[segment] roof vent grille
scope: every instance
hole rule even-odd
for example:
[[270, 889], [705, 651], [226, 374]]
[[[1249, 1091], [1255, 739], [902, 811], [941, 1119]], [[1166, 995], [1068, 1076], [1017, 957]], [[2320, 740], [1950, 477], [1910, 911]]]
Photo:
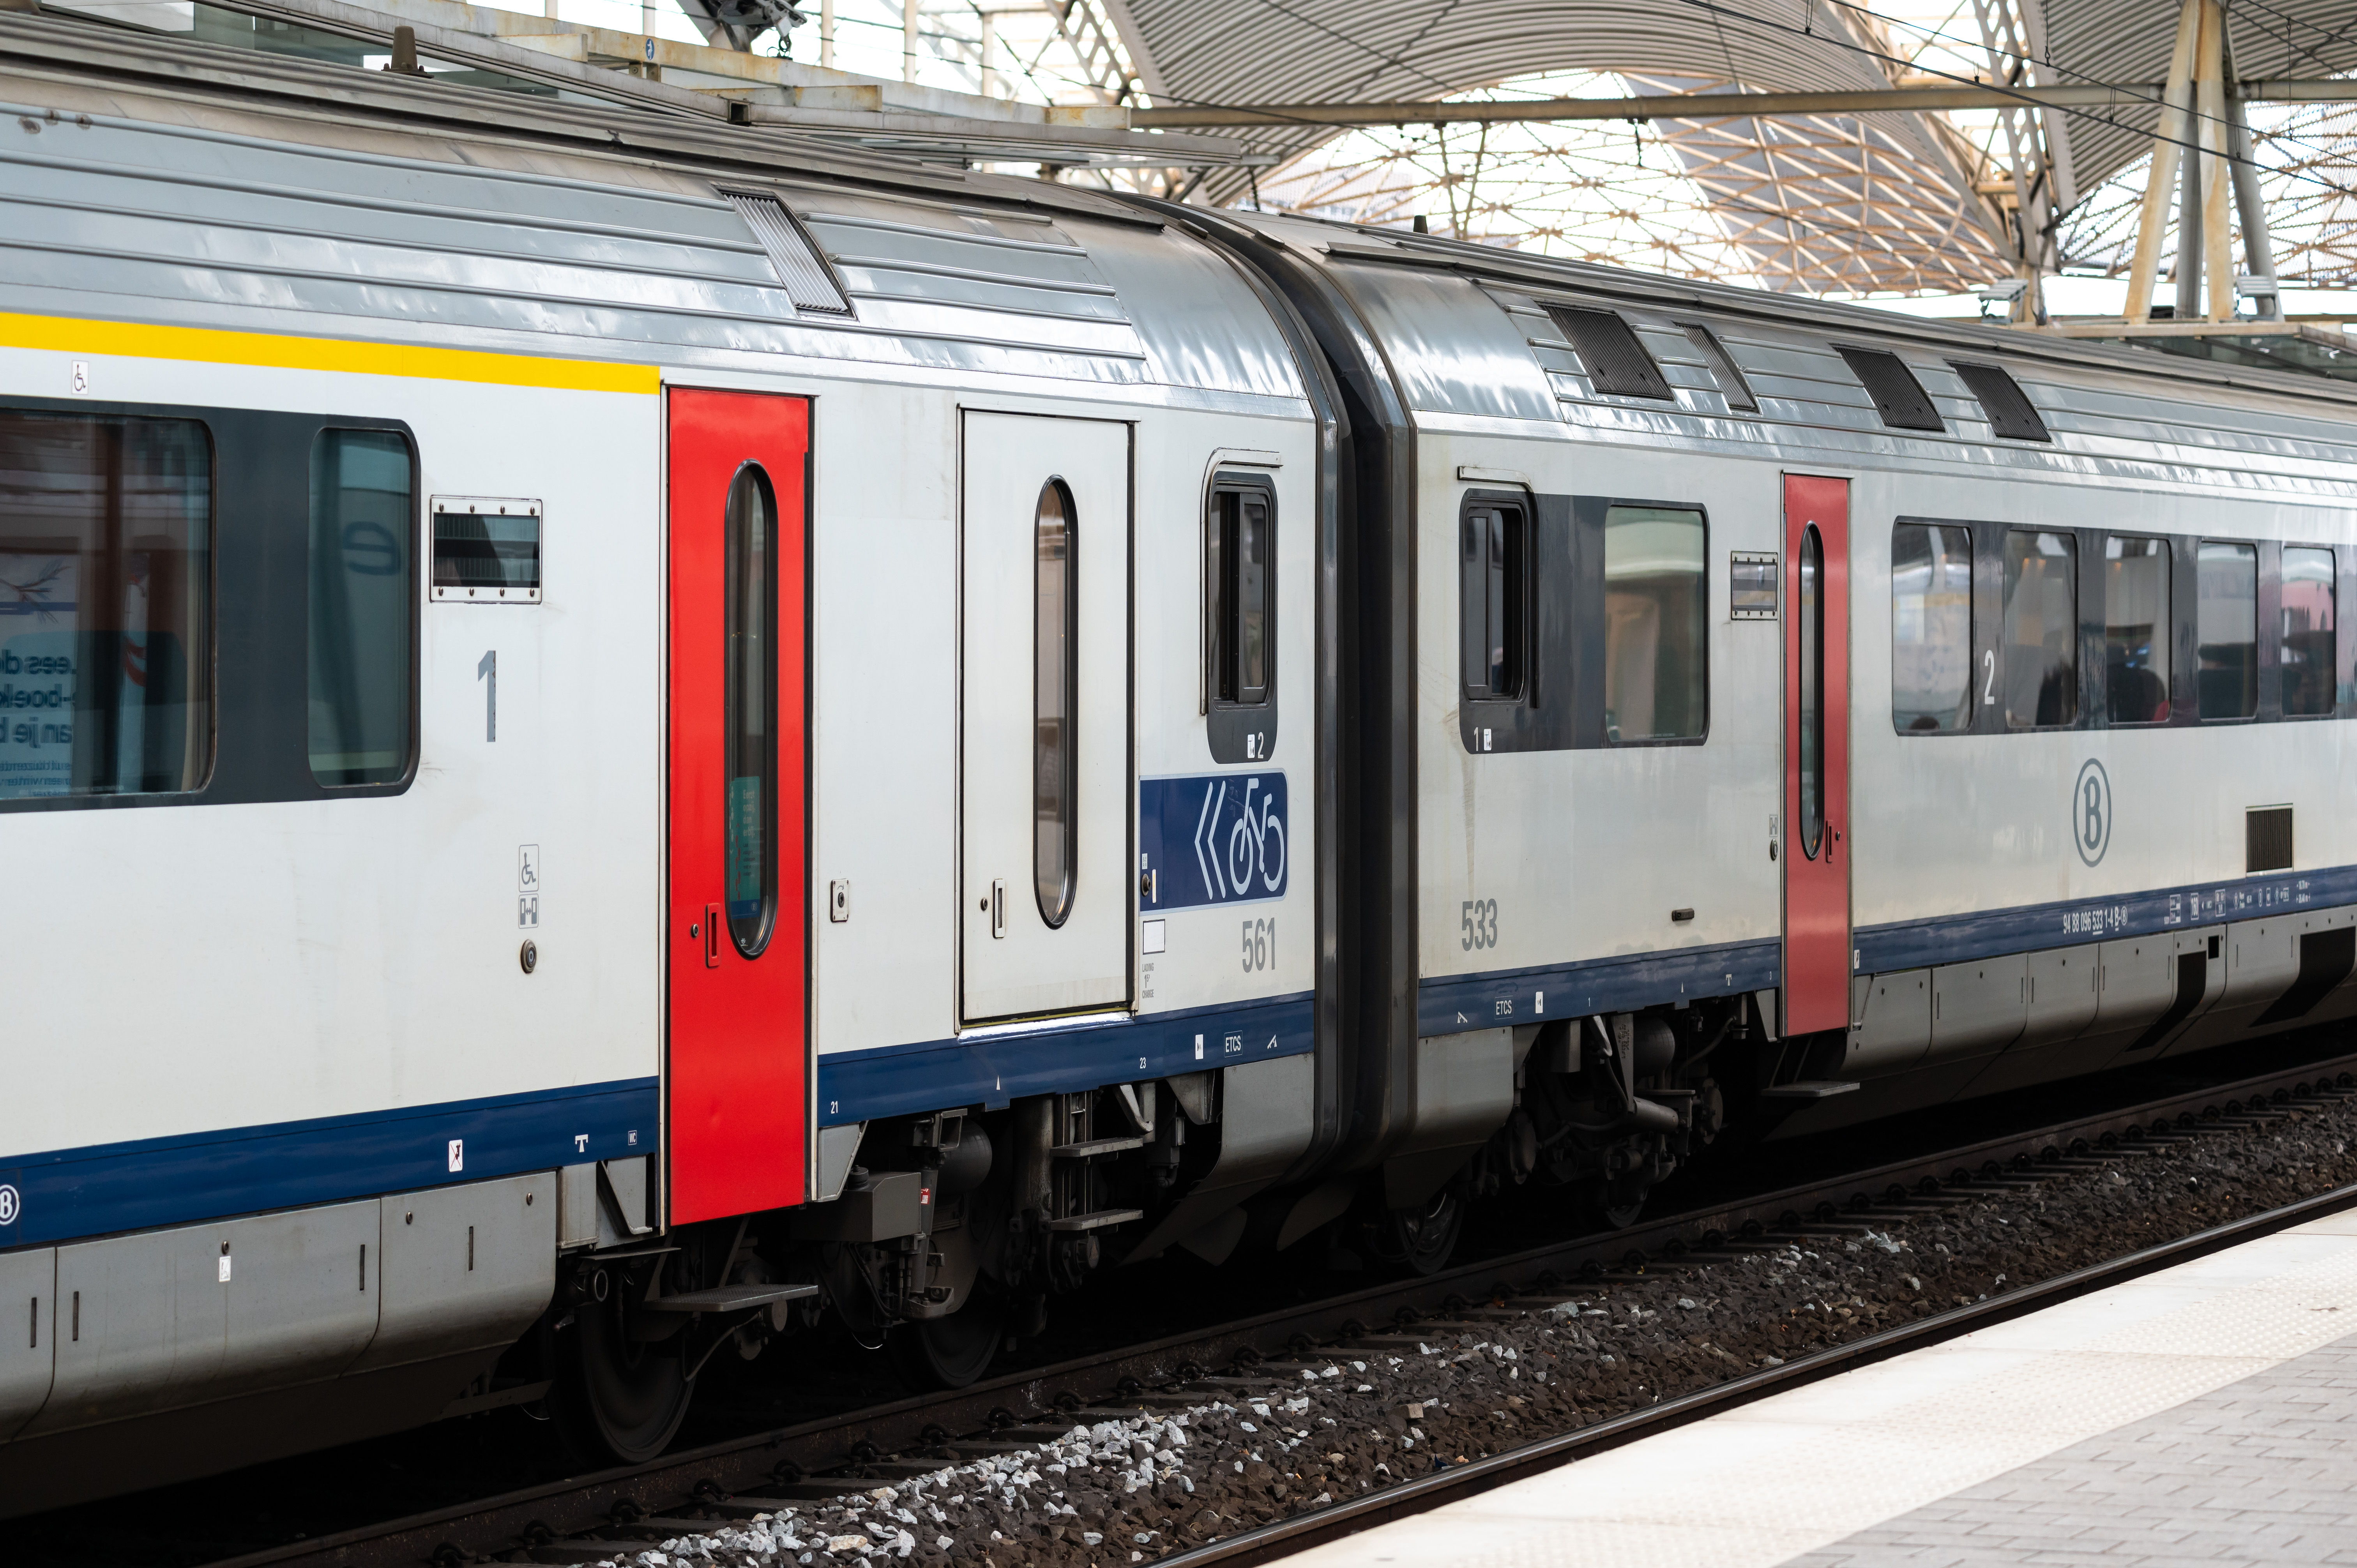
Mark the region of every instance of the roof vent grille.
[[1551, 305], [1545, 307], [1549, 317], [1574, 348], [1594, 389], [1598, 392], [1670, 401], [1675, 396], [1659, 369], [1624, 319], [1615, 312]]
[[1944, 431], [1944, 424], [1918, 381], [1898, 355], [1886, 351], [1840, 347], [1837, 350], [1869, 394], [1885, 425], [1892, 428], [1940, 432]]
[[1950, 364], [1981, 404], [1995, 434], [1999, 437], [2049, 443], [2053, 438], [2036, 408], [2008, 372], [1996, 366], [1950, 360]]
[[850, 317], [853, 310], [834, 276], [794, 217], [775, 196], [725, 190], [719, 192], [745, 220], [765, 252], [797, 310]]
[[1731, 409], [1757, 413], [1759, 408], [1757, 399], [1741, 371], [1718, 338], [1706, 325], [1695, 323], [1682, 325], [1682, 331], [1704, 360]]

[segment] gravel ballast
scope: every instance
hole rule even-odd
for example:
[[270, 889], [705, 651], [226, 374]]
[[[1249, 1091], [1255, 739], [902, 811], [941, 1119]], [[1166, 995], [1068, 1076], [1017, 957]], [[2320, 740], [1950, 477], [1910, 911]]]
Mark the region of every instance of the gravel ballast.
[[1294, 1359], [1175, 1385], [1153, 1412], [1031, 1412], [1030, 1427], [1059, 1426], [1057, 1438], [839, 1498], [723, 1523], [608, 1560], [617, 1568], [772, 1568], [776, 1565], [977, 1564], [979, 1568], [1137, 1564], [1287, 1516], [1597, 1422], [1853, 1338], [2357, 1182], [2357, 1101], [2282, 1110], [2271, 1124], [2190, 1141], [2127, 1144], [2024, 1186], [1924, 1197], [1625, 1274], [1499, 1289], [1434, 1321], [1402, 1323]]

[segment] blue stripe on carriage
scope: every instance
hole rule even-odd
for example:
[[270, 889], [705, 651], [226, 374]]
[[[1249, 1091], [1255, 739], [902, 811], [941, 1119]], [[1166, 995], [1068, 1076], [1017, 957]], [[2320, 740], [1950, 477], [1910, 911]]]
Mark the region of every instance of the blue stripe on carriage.
[[831, 1053], [819, 1058], [818, 1121], [830, 1125], [975, 1103], [999, 1109], [1015, 1097], [1065, 1092], [1308, 1052], [1314, 1047], [1314, 993], [1303, 993], [1248, 1002], [1142, 1015], [1099, 1023]]
[[[1855, 973], [1872, 975], [2257, 918], [2309, 908], [2319, 909], [2357, 904], [2357, 866], [2341, 866], [1897, 922], [1858, 928], [1853, 935]], [[1781, 983], [1781, 942], [1770, 940], [1609, 958], [1580, 962], [1424, 980], [1419, 987], [1419, 1034], [1432, 1036], [1485, 1026], [1637, 1008], [1698, 997], [1770, 988]]]
[[1506, 971], [1426, 979], [1418, 986], [1418, 1033], [1429, 1036], [1479, 1028], [1536, 1022], [1771, 988], [1781, 983], [1781, 942], [1772, 940], [1698, 947]]
[[1860, 974], [1885, 973], [2257, 918], [2308, 908], [2326, 908], [2357, 903], [2357, 865], [2303, 872], [2271, 874], [2093, 898], [2074, 899], [1860, 928], [1854, 932], [1854, 968]]
[[0, 1249], [324, 1204], [543, 1170], [586, 1161], [654, 1153], [660, 1135], [658, 1079], [648, 1077], [459, 1101], [1, 1157], [0, 1186], [16, 1189], [14, 1214], [0, 1229]]

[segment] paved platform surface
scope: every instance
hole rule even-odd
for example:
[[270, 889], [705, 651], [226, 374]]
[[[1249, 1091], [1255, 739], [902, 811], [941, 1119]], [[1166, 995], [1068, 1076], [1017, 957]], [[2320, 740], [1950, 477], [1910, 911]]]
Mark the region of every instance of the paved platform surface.
[[2326, 1219], [1936, 1347], [1848, 1373], [1294, 1557], [1300, 1568], [1392, 1563], [1425, 1568], [2110, 1568], [2229, 1563], [2357, 1564], [2357, 1211]]
[[2074, 1445], [1790, 1562], [1793, 1568], [1964, 1568], [2075, 1564], [2140, 1565], [2242, 1563], [2357, 1565], [2357, 1334], [2163, 1412]]

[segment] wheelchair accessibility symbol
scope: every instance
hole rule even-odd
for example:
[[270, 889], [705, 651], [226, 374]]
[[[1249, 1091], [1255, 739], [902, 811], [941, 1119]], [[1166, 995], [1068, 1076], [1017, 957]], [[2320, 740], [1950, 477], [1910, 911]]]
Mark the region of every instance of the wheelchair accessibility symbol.
[[2089, 868], [2099, 865], [2107, 850], [2114, 813], [2112, 790], [2105, 769], [2100, 762], [2091, 757], [2082, 766], [2073, 787], [2071, 809], [2073, 843], [2081, 859]]

